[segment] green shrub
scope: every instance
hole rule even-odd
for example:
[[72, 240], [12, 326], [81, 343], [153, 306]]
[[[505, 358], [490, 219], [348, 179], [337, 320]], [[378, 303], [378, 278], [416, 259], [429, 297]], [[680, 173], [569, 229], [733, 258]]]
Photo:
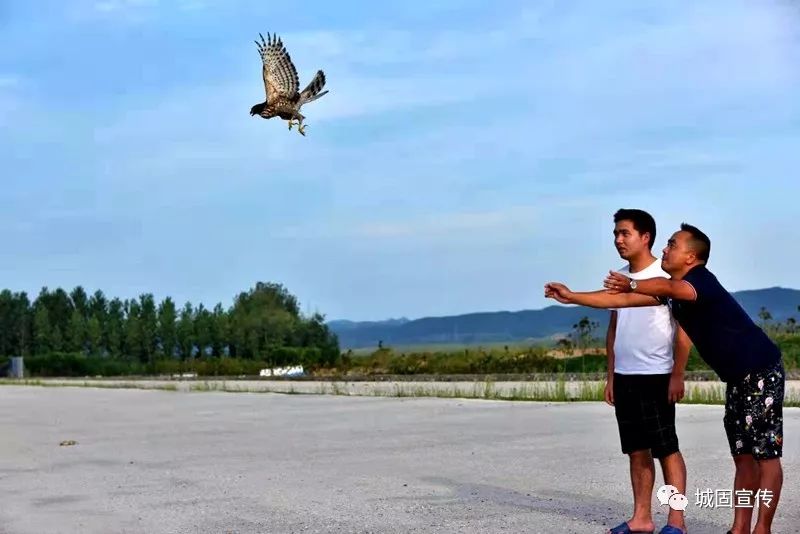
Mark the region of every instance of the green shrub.
[[78, 353], [68, 353], [58, 352], [47, 355], [24, 357], [24, 364], [26, 376], [47, 377], [71, 377], [94, 376], [125, 376], [146, 374], [146, 369], [141, 363], [119, 359], [90, 356]]

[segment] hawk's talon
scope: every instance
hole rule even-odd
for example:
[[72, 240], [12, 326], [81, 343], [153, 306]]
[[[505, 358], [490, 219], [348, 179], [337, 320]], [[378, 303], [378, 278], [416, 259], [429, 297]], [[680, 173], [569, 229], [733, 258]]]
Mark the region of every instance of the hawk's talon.
[[291, 130], [293, 125], [293, 121], [291, 120], [289, 120], [288, 123], [288, 129]]
[[301, 135], [305, 136], [305, 130], [306, 126], [299, 123], [298, 124], [298, 131]]

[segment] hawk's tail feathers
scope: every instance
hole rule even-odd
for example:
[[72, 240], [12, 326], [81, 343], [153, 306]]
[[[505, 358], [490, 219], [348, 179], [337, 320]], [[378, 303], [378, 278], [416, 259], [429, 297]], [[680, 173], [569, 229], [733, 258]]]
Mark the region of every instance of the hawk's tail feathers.
[[323, 70], [319, 70], [311, 81], [300, 94], [300, 103], [303, 104], [313, 101], [323, 96], [329, 92], [327, 91], [320, 92], [323, 88], [326, 81]]

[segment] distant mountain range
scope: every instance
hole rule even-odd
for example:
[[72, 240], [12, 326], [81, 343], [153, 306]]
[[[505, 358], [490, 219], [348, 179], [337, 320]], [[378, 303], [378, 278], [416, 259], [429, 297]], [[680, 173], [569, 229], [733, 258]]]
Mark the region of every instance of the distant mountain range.
[[[608, 324], [609, 311], [577, 306], [554, 305], [538, 310], [532, 310], [472, 313], [454, 316], [428, 317], [411, 320], [404, 318], [381, 321], [363, 321], [331, 320], [327, 324], [338, 336], [342, 350], [375, 347], [380, 342], [388, 346], [429, 345], [438, 344], [466, 344], [506, 342], [541, 342], [570, 332], [574, 324], [585, 316], [600, 323], [597, 335], [602, 335]], [[759, 322], [758, 314], [763, 306], [769, 311], [774, 321], [782, 322], [791, 317], [800, 318], [800, 290], [777, 287], [734, 292], [733, 295], [751, 317]]]

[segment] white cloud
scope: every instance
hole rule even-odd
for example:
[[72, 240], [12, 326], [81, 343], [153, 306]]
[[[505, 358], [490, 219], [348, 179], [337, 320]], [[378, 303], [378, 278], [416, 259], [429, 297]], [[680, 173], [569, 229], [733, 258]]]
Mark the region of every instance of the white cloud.
[[473, 237], [486, 232], [494, 233], [502, 229], [510, 230], [522, 224], [532, 224], [538, 219], [538, 209], [533, 206], [510, 206], [504, 209], [466, 212], [436, 213], [400, 219], [374, 219], [370, 221], [332, 224], [322, 227], [318, 225], [296, 226], [287, 227], [274, 235], [279, 238], [348, 239], [375, 239], [379, 241], [408, 238], [423, 239], [434, 239], [451, 238], [457, 235]]
[[99, 11], [103, 12], [107, 12], [116, 11], [133, 6], [137, 6], [141, 5], [141, 2], [134, 0], [105, 0], [103, 1], [99, 1], [94, 3], [94, 8]]
[[342, 78], [337, 79], [334, 73], [328, 73], [328, 88], [332, 91], [328, 95], [304, 108], [318, 120], [334, 120], [367, 116], [390, 112], [401, 113], [405, 110], [428, 107], [434, 108], [438, 106], [487, 98], [503, 89], [499, 82], [493, 79], [478, 80], [465, 76], [458, 78], [400, 76], [390, 77], [373, 77], [346, 75]]
[[21, 82], [21, 78], [15, 75], [11, 74], [6, 74], [0, 73], [0, 90], [2, 90], [17, 87]]
[[[762, 3], [711, 2], [707, 3], [686, 4], [684, 8], [666, 8], [669, 4], [662, 4], [649, 22], [631, 22], [621, 31], [607, 35], [589, 31], [584, 38], [576, 34], [575, 45], [563, 44], [544, 64], [544, 78], [557, 80], [562, 89], [585, 92], [588, 88], [602, 95], [615, 95], [621, 99], [627, 99], [632, 95], [664, 97], [679, 91], [687, 91], [692, 97], [707, 97], [702, 100], [707, 103], [730, 94], [740, 94], [797, 83], [799, 73], [795, 67], [799, 51], [796, 28], [776, 4]], [[557, 72], [561, 75], [555, 78], [549, 77]], [[602, 16], [595, 24], [604, 23]]]
[[158, 6], [159, 2], [158, 0], [102, 0], [94, 3], [93, 6], [96, 11], [104, 13], [112, 13], [129, 12], [136, 10], [144, 9]]
[[96, 0], [87, 9], [83, 8], [78, 11], [73, 11], [73, 15], [81, 19], [103, 17], [107, 20], [113, 20], [126, 23], [141, 23], [163, 16], [164, 12], [170, 10], [176, 10], [180, 12], [199, 11], [209, 8], [209, 3], [217, 0], [170, 0], [166, 2], [159, 0]]
[[288, 32], [280, 35], [290, 53], [301, 58], [316, 58], [323, 63], [336, 63], [356, 68], [397, 67], [428, 67], [447, 68], [449, 63], [490, 58], [502, 60], [503, 54], [517, 47], [522, 41], [536, 36], [545, 31], [542, 25], [540, 12], [531, 8], [524, 8], [518, 12], [505, 15], [503, 20], [493, 25], [461, 29], [442, 27], [432, 30], [393, 30], [384, 29], [309, 31]]
[[347, 220], [341, 218], [325, 224], [304, 224], [287, 226], [271, 234], [276, 239], [315, 239], [374, 240], [379, 243], [393, 243], [410, 239], [416, 242], [493, 241], [502, 240], [504, 236], [515, 236], [549, 231], [549, 222], [555, 212], [585, 208], [593, 202], [590, 197], [575, 196], [567, 199], [554, 198], [548, 195], [542, 195], [535, 204], [508, 204], [490, 209], [466, 209], [451, 211], [428, 210], [424, 213], [415, 215], [376, 218], [364, 217]]
[[358, 238], [384, 239], [413, 237], [422, 238], [438, 238], [451, 236], [455, 234], [475, 236], [476, 233], [489, 232], [493, 233], [503, 230], [509, 230], [537, 222], [538, 212], [535, 206], [510, 207], [498, 210], [473, 212], [461, 212], [426, 215], [412, 220], [380, 221], [359, 224], [353, 230], [351, 237]]
[[10, 124], [13, 123], [13, 117], [17, 112], [20, 105], [19, 89], [22, 84], [22, 78], [16, 75], [7, 73], [0, 73], [0, 125]]

